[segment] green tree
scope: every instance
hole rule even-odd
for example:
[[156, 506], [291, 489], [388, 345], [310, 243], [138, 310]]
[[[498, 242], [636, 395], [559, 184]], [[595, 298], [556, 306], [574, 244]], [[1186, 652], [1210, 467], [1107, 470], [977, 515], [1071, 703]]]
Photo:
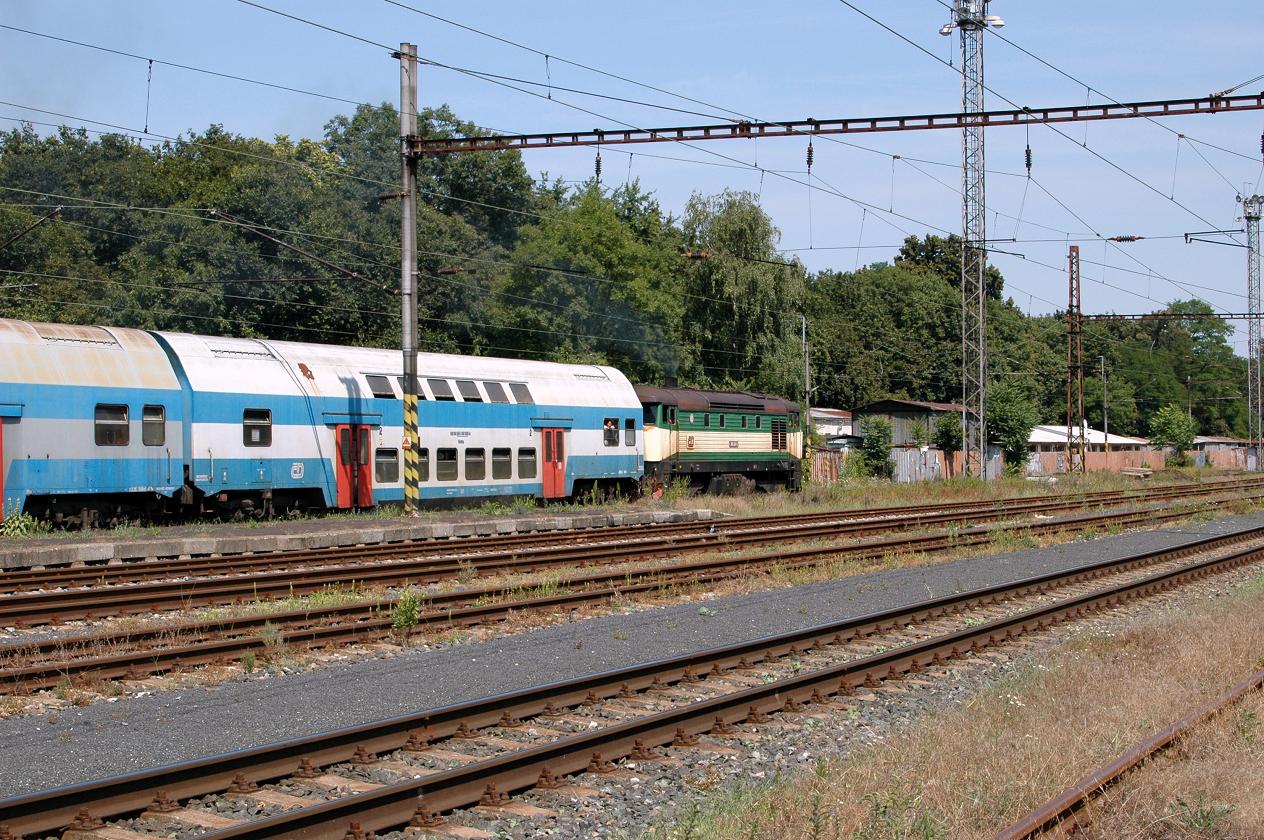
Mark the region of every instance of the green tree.
[[[923, 238], [908, 236], [895, 259], [895, 263], [929, 271], [940, 277], [958, 290], [961, 286], [961, 258], [962, 242], [959, 236], [951, 234], [945, 238], [929, 234]], [[996, 267], [990, 265], [985, 267], [985, 293], [988, 298], [998, 301], [1002, 298], [1004, 283], [1001, 273]]]
[[695, 194], [688, 203], [682, 224], [685, 245], [691, 252], [708, 254], [707, 258], [691, 260], [683, 267], [680, 291], [687, 302], [683, 318], [686, 342], [695, 348], [700, 366], [699, 377], [712, 386], [763, 390], [784, 394], [800, 394], [802, 356], [797, 339], [804, 299], [804, 270], [798, 263], [788, 263], [775, 251], [780, 234], [752, 193], [728, 191], [708, 197]]
[[1175, 404], [1170, 404], [1157, 411], [1150, 419], [1150, 437], [1152, 442], [1161, 446], [1172, 447], [1174, 454], [1172, 466], [1183, 466], [1186, 462], [1186, 451], [1191, 448], [1198, 431], [1196, 421], [1190, 417], [1184, 408]]
[[989, 387], [987, 395], [987, 429], [990, 440], [1000, 446], [1005, 456], [1006, 470], [1012, 473], [1021, 473], [1025, 468], [1028, 456], [1030, 433], [1040, 420], [1036, 403], [1021, 387], [1008, 382], [998, 382]]
[[963, 436], [961, 414], [953, 412], [940, 414], [935, 423], [933, 434], [933, 442], [935, 446], [945, 453], [949, 454], [961, 451], [963, 443]]
[[892, 422], [885, 417], [873, 416], [865, 419], [862, 424], [863, 439], [859, 451], [865, 471], [871, 476], [888, 478], [892, 476], [894, 466], [890, 459], [893, 436]]

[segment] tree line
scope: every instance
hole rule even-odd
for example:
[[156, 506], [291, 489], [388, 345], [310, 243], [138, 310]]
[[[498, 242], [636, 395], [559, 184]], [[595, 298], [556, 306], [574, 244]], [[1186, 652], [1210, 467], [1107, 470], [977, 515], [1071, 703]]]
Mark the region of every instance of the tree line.
[[[807, 320], [815, 404], [852, 408], [886, 397], [952, 402], [960, 400], [959, 239], [910, 236], [894, 260], [851, 271], [810, 271], [777, 251], [780, 233], [751, 193], [695, 194], [677, 217], [638, 183], [569, 185], [544, 173], [532, 178], [516, 151], [425, 157], [420, 161], [418, 215], [419, 333], [424, 350], [612, 364], [636, 381], [767, 392], [803, 399], [801, 319]], [[213, 126], [158, 145], [67, 128], [45, 135], [26, 125], [0, 134], [0, 243], [19, 233], [60, 204], [62, 212], [0, 250], [0, 317], [388, 347], [398, 346], [398, 119], [392, 106], [364, 106], [327, 122], [322, 138], [249, 138]], [[1160, 407], [1185, 406], [1202, 434], [1246, 434], [1245, 361], [1232, 352], [1229, 327], [1198, 301], [1174, 301], [1167, 309], [1195, 316], [1181, 321], [1093, 321], [1084, 326], [1085, 360], [1106, 359], [1110, 429], [1121, 434], [1146, 434]], [[990, 374], [1006, 400], [1044, 423], [1065, 419], [1066, 329], [1063, 315], [1027, 316], [1006, 296], [1001, 272], [989, 266], [987, 281]], [[475, 127], [442, 106], [420, 114], [420, 133], [435, 138], [476, 134]], [[1088, 420], [1100, 429], [1103, 409], [1097, 363], [1085, 376]]]

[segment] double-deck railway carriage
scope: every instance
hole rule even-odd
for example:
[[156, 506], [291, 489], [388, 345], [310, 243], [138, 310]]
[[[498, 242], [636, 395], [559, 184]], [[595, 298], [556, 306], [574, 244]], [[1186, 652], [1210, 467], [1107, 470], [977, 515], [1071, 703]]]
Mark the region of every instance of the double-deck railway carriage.
[[0, 516], [23, 511], [61, 523], [88, 526], [143, 515], [154, 516], [179, 504], [185, 484], [183, 439], [186, 406], [180, 384], [161, 345], [147, 332], [129, 329], [34, 323], [0, 319]]
[[[216, 338], [159, 333], [188, 384], [192, 400], [191, 468], [195, 485], [220, 505], [235, 509], [262, 504], [279, 511], [299, 507], [353, 508], [403, 500], [402, 360], [398, 351], [286, 342]], [[644, 464], [636, 424], [640, 408], [630, 383], [614, 368], [419, 353], [420, 490], [423, 501], [492, 496], [566, 497], [582, 489], [634, 485]], [[608, 426], [627, 430], [611, 437]]]
[[666, 485], [678, 478], [687, 478], [694, 487], [712, 492], [731, 491], [750, 481], [761, 490], [796, 489], [800, 486], [803, 443], [797, 404], [776, 398], [745, 392], [717, 392], [638, 385], [635, 389], [642, 405], [645, 442], [645, 472], [648, 479]]

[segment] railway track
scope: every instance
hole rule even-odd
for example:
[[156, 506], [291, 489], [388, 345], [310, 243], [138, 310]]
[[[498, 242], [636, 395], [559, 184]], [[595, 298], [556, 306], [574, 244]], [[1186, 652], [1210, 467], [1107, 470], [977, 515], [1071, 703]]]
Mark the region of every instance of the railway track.
[[[92, 679], [135, 679], [173, 669], [234, 662], [248, 653], [333, 646], [385, 637], [396, 632], [392, 599], [375, 599], [342, 606], [268, 613], [227, 620], [205, 621], [148, 629], [63, 637], [0, 647], [0, 693], [27, 693], [91, 675]], [[473, 625], [500, 621], [517, 614], [570, 609], [636, 596], [655, 596], [773, 568], [791, 569], [814, 565], [828, 559], [874, 560], [898, 552], [935, 553], [988, 544], [1008, 526], [993, 526], [880, 539], [845, 546], [818, 545], [763, 554], [699, 560], [639, 570], [577, 573], [551, 582], [551, 594], [532, 596], [532, 588], [481, 587], [425, 595], [411, 630]], [[1028, 524], [1023, 530], [1032, 535], [1084, 530], [1088, 528], [1148, 524], [1186, 517], [1199, 509], [1183, 506], [1171, 508], [1152, 507], [1121, 513], [1095, 513]]]
[[447, 558], [510, 555], [536, 548], [556, 548], [560, 542], [575, 546], [652, 537], [704, 536], [815, 523], [890, 519], [900, 521], [953, 512], [1025, 511], [1051, 504], [1075, 504], [1089, 506], [1186, 497], [1208, 493], [1264, 488], [1263, 479], [1229, 479], [1189, 486], [1174, 486], [1142, 491], [1104, 491], [1053, 499], [1045, 497], [1023, 497], [985, 501], [948, 502], [931, 505], [890, 507], [676, 523], [618, 526], [560, 533], [550, 532], [332, 547], [310, 550], [130, 562], [121, 564], [74, 566], [0, 571], [0, 593], [133, 583], [186, 577], [216, 577], [344, 563], [402, 559]]
[[[1061, 622], [1264, 559], [1264, 529], [1255, 528], [1190, 541], [1179, 546], [931, 600], [909, 606], [793, 632], [508, 693], [318, 735], [82, 784], [0, 800], [0, 822], [16, 837], [70, 828], [98, 838], [102, 820], [135, 815], [202, 828], [205, 840], [260, 838], [342, 838], [349, 830], [374, 831], [404, 826], [433, 827], [445, 819], [438, 814], [480, 803], [503, 807], [505, 794], [533, 788], [554, 789], [573, 773], [613, 771], [612, 761], [629, 756], [652, 765], [665, 746], [684, 751], [721, 743], [734, 732], [752, 732], [772, 714], [796, 715], [807, 706], [843, 703], [855, 692], [910, 673], [933, 673], [948, 661]], [[259, 806], [260, 818], [226, 817], [215, 806], [239, 801]]]
[[1198, 707], [1180, 720], [1130, 748], [1115, 759], [1083, 776], [1064, 792], [1032, 810], [993, 836], [992, 840], [1030, 840], [1057, 829], [1062, 836], [1073, 834], [1091, 824], [1087, 819], [1083, 825], [1076, 817], [1079, 809], [1123, 776], [1156, 754], [1172, 745], [1191, 730], [1229, 708], [1250, 693], [1264, 688], [1264, 670], [1260, 670], [1236, 684], [1220, 696]]
[[[623, 563], [690, 553], [738, 549], [778, 543], [824, 539], [857, 538], [890, 531], [1008, 520], [1018, 515], [1047, 516], [1104, 503], [1095, 498], [1086, 503], [1080, 500], [1020, 500], [940, 511], [856, 518], [836, 513], [798, 517], [740, 520], [741, 526], [618, 540], [475, 553], [445, 554], [388, 561], [305, 567], [301, 558], [294, 560], [299, 567], [228, 576], [136, 583], [9, 593], [0, 603], [0, 625], [26, 626], [144, 612], [158, 612], [307, 595], [329, 587], [389, 587], [427, 584], [455, 579], [463, 575], [518, 574], [566, 566]], [[1252, 481], [1167, 489], [1146, 495], [1147, 500], [1182, 500], [1264, 488], [1264, 482]]]

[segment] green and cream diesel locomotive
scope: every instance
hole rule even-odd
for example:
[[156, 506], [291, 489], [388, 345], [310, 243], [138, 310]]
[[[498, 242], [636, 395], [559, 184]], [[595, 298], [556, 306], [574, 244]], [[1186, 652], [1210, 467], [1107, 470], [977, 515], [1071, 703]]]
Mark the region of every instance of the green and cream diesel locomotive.
[[636, 393], [643, 407], [643, 419], [646, 480], [665, 486], [683, 477], [695, 488], [709, 492], [736, 492], [743, 488], [764, 490], [799, 489], [802, 477], [801, 464], [804, 443], [798, 404], [777, 398], [746, 392], [717, 392], [682, 388], [635, 385]]

